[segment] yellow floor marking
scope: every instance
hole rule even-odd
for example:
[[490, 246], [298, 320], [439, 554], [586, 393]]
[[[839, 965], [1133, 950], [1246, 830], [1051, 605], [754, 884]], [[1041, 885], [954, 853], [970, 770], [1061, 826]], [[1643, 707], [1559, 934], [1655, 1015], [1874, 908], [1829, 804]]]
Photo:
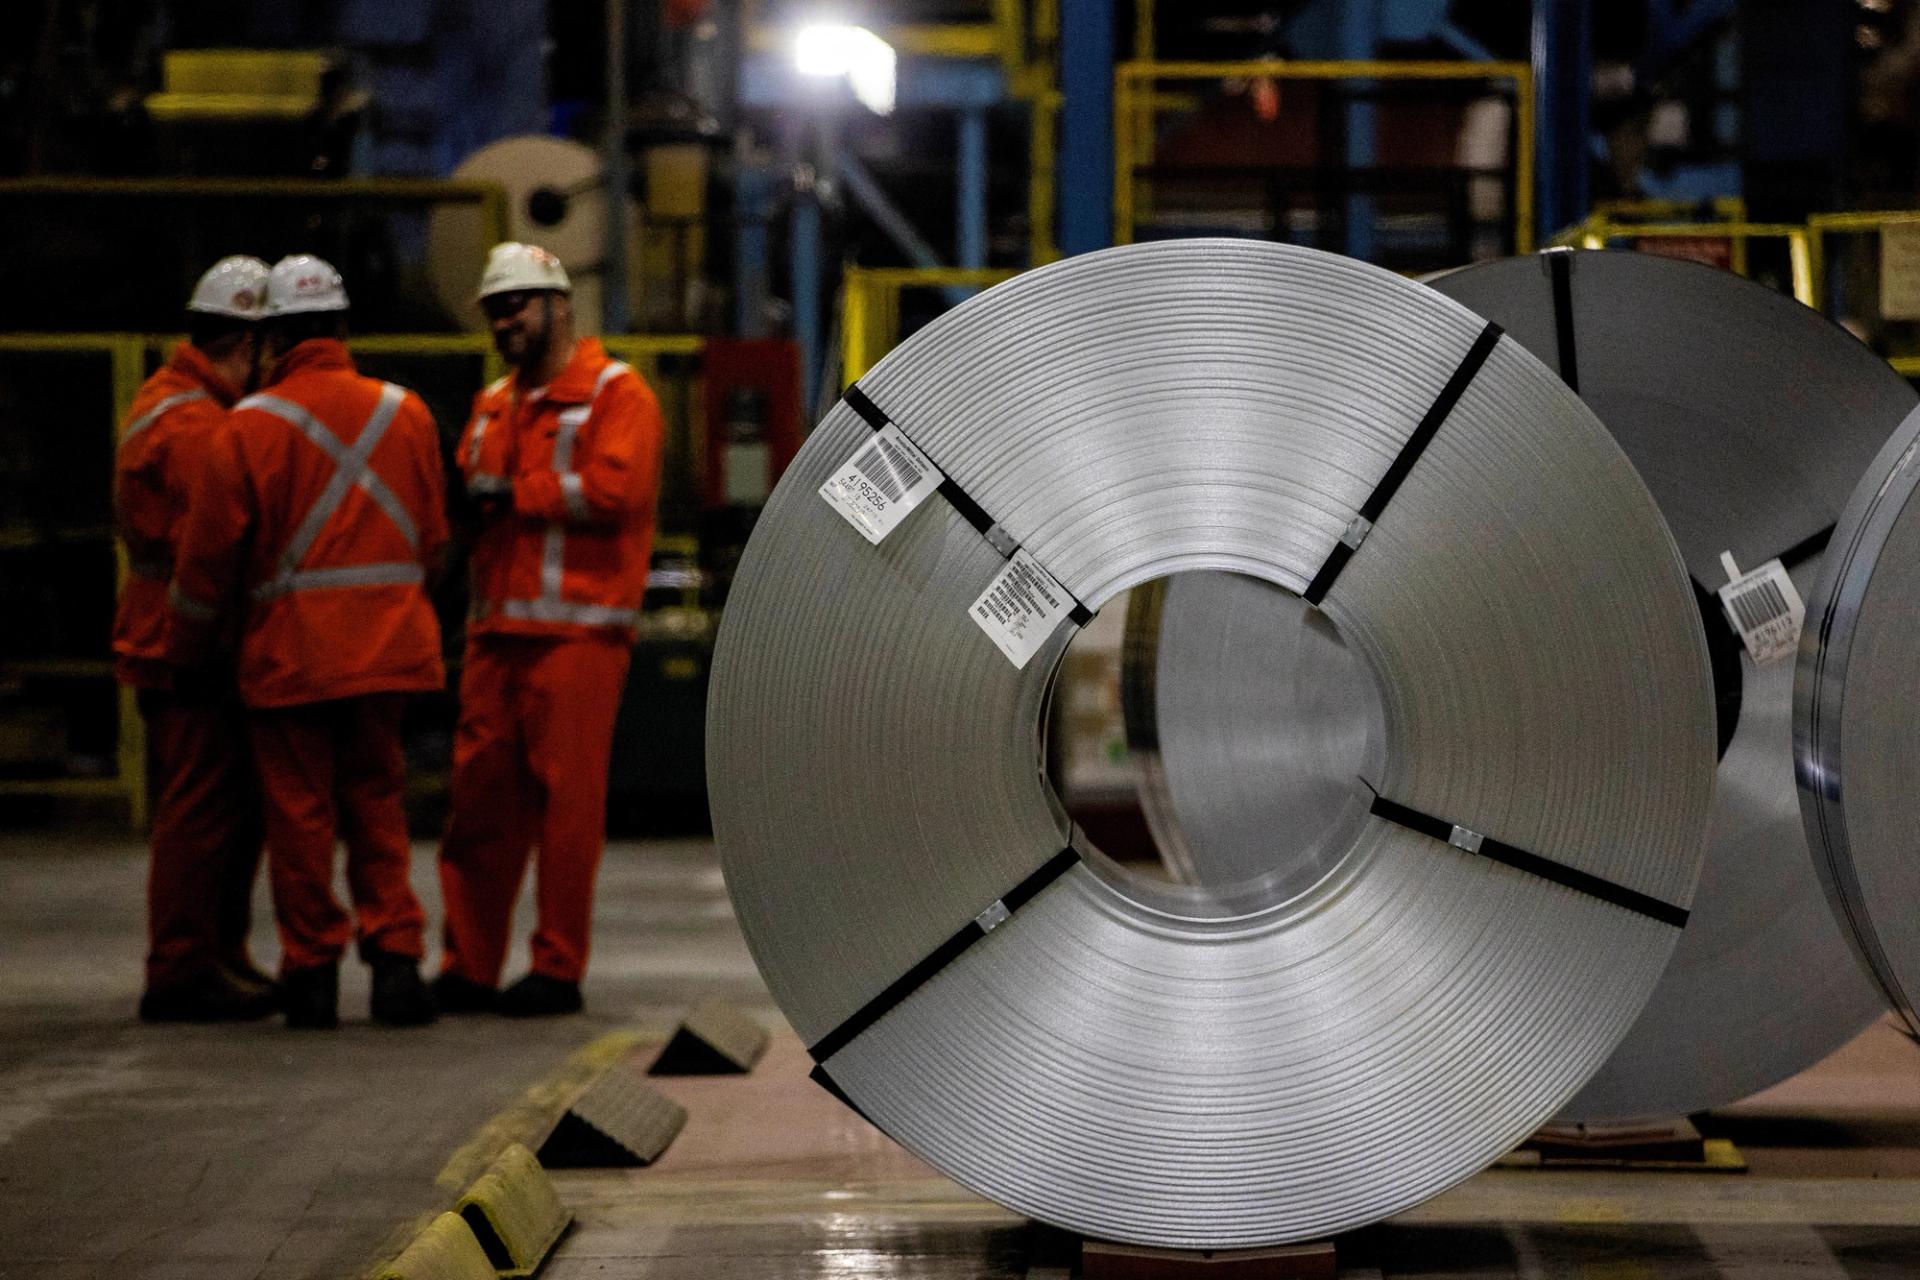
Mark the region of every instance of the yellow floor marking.
[[463, 1191], [514, 1141], [536, 1149], [562, 1110], [592, 1081], [651, 1037], [634, 1029], [606, 1033], [570, 1055], [560, 1067], [530, 1087], [520, 1099], [490, 1119], [475, 1137], [454, 1151], [435, 1178], [437, 1186], [456, 1192]]

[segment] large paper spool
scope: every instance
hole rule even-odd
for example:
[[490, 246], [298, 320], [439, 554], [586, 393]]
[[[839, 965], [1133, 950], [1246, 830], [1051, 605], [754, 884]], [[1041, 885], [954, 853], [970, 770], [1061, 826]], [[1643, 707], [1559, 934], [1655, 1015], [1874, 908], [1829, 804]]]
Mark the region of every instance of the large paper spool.
[[[523, 135], [499, 140], [468, 155], [451, 175], [458, 180], [498, 183], [506, 192], [508, 239], [538, 244], [559, 257], [572, 282], [576, 327], [583, 333], [598, 333], [601, 325], [603, 264], [605, 259], [607, 205], [601, 155], [579, 142], [542, 135]], [[435, 296], [452, 320], [473, 331], [485, 326], [473, 299], [486, 254], [493, 242], [488, 222], [478, 205], [447, 203], [436, 205], [429, 220], [428, 267]], [[638, 216], [629, 200], [624, 211], [628, 225], [628, 263], [638, 264]]]

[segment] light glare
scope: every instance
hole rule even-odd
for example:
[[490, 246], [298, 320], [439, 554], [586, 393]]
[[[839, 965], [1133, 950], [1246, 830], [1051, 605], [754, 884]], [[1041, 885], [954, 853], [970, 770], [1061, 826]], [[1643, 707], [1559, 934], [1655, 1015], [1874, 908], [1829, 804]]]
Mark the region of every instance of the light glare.
[[892, 46], [867, 28], [842, 24], [810, 24], [799, 29], [795, 45], [795, 66], [801, 74], [820, 77], [846, 76], [855, 98], [877, 114], [889, 114], [895, 105], [896, 55]]

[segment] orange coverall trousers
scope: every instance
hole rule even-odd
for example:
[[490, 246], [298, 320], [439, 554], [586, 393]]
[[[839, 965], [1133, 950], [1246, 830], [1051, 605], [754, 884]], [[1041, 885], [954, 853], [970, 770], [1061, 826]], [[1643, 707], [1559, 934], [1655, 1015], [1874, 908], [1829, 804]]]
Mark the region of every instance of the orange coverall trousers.
[[[417, 959], [423, 955], [424, 914], [408, 880], [410, 852], [403, 801], [405, 767], [401, 724], [408, 694], [375, 694], [254, 711], [249, 725], [263, 790], [271, 885], [283, 951], [283, 972], [337, 962], [356, 932], [363, 956], [374, 950]], [[335, 839], [345, 841], [353, 916], [343, 909], [332, 892]]]
[[243, 970], [251, 966], [247, 951], [252, 888], [263, 848], [257, 783], [247, 747], [245, 712], [232, 696], [147, 689], [137, 695], [147, 737], [148, 786], [152, 804], [148, 890], [149, 949], [146, 962], [147, 988], [157, 990], [195, 981], [221, 962]]
[[537, 843], [536, 928], [532, 938], [532, 972], [578, 983], [588, 959], [594, 883], [604, 844], [609, 760], [616, 714], [632, 650], [622, 640], [592, 636], [558, 638], [482, 635], [469, 639], [460, 686], [461, 710], [454, 745], [450, 820], [438, 864], [446, 913], [444, 970], [485, 986], [497, 985], [507, 950], [512, 913], [533, 844]]

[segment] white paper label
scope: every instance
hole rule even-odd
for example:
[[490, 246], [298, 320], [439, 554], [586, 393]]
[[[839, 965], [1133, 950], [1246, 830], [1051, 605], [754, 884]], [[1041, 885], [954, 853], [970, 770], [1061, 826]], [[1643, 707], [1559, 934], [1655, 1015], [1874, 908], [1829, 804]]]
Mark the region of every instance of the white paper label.
[[834, 477], [821, 487], [819, 493], [871, 543], [878, 544], [943, 481], [943, 475], [919, 449], [890, 422], [858, 449]]
[[974, 620], [1016, 667], [1022, 669], [1053, 633], [1059, 622], [1070, 614], [1075, 604], [1070, 592], [1024, 549], [1016, 551], [969, 610]]
[[1805, 616], [1805, 606], [1782, 562], [1777, 558], [1744, 573], [1717, 592], [1729, 621], [1733, 624], [1756, 663], [1764, 665], [1796, 654]]

